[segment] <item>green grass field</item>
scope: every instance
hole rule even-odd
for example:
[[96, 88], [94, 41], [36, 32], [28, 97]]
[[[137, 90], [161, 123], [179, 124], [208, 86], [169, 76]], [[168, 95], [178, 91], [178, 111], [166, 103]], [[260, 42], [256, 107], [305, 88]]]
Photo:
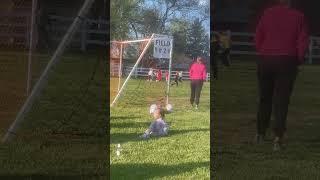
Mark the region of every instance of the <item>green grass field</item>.
[[[25, 121], [18, 132], [18, 135], [13, 142], [6, 144], [0, 144], [0, 180], [13, 179], [54, 179], [61, 180], [78, 179], [108, 179], [107, 172], [107, 161], [108, 155], [106, 147], [107, 146], [106, 121], [107, 91], [106, 87], [107, 79], [105, 73], [105, 61], [100, 59], [100, 64], [93, 81], [89, 84], [87, 83], [91, 76], [94, 66], [97, 61], [98, 55], [94, 54], [93, 55], [83, 54], [77, 55], [72, 54], [64, 56], [59, 63], [53, 69], [46, 87], [41, 95], [36, 101]], [[21, 70], [22, 66], [18, 66], [10, 69], [11, 76], [14, 80], [15, 70], [21, 75], [24, 70]], [[1, 124], [1, 135], [3, 135], [9, 123]], [[18, 111], [19, 105], [15, 105], [10, 111]], [[44, 66], [48, 59], [44, 58], [40, 63]], [[83, 93], [88, 86], [89, 86], [88, 93]], [[12, 122], [15, 116], [10, 116]], [[10, 91], [2, 91], [3, 94]], [[13, 62], [16, 59], [11, 57]], [[15, 96], [22, 96], [20, 93]], [[4, 98], [7, 95], [2, 94]], [[11, 99], [7, 97], [8, 102]], [[9, 80], [6, 82], [14, 82]]]
[[[170, 101], [174, 109], [173, 113], [166, 115], [166, 120], [170, 125], [170, 131], [168, 136], [160, 138], [152, 138], [149, 140], [142, 140], [138, 138], [146, 129], [150, 125], [152, 118], [149, 114], [149, 105], [160, 97], [164, 97], [165, 85], [162, 81], [158, 83], [154, 82], [150, 83], [144, 80], [131, 80], [126, 90], [116, 106], [111, 109], [111, 145], [110, 149], [111, 169], [111, 180], [143, 179], [209, 179], [210, 175], [210, 141], [209, 137], [210, 133], [210, 83], [205, 83], [202, 91], [199, 111], [191, 107], [189, 101], [190, 81], [185, 81], [177, 87], [173, 85], [171, 89]], [[119, 157], [116, 154], [116, 144], [121, 144], [122, 151]]]
[[306, 65], [301, 68], [294, 90], [289, 108], [287, 133], [286, 142], [286, 149], [280, 152], [272, 152], [272, 131], [268, 137], [269, 141], [262, 145], [257, 145], [253, 144], [253, 140], [256, 133], [257, 87], [256, 72], [256, 67], [254, 62], [248, 62], [248, 59], [242, 59], [243, 63], [235, 57], [231, 67], [222, 69], [219, 74], [219, 80], [214, 83], [215, 91], [214, 95], [215, 99], [214, 144], [213, 148], [214, 153], [212, 161], [215, 168], [214, 172], [216, 179], [223, 180], [289, 180], [311, 180], [320, 179], [320, 135], [319, 131], [320, 127], [320, 113], [319, 109], [320, 101], [320, 84], [318, 78], [320, 74], [320, 65]]

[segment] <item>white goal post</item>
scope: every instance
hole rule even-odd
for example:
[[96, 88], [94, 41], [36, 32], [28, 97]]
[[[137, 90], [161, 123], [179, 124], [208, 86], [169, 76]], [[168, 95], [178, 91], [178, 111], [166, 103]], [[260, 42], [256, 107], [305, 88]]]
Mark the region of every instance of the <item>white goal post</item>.
[[[54, 65], [58, 63], [66, 47], [70, 42], [77, 29], [80, 25], [87, 13], [90, 9], [95, 0], [85, 0], [82, 6], [77, 15], [68, 29], [66, 33], [61, 41], [58, 46], [46, 67], [39, 78], [39, 79], [33, 88], [23, 105], [19, 111], [14, 121], [10, 126], [2, 140], [3, 144], [11, 140], [17, 135], [16, 133], [22, 122], [25, 118], [24, 118], [27, 112], [28, 113], [34, 103], [36, 99], [40, 94], [44, 88], [48, 79], [51, 70]], [[29, 63], [30, 65], [30, 60]]]
[[[135, 71], [138, 65], [142, 59], [151, 44], [154, 40], [161, 40], [165, 38], [163, 37], [169, 37], [170, 39], [170, 45], [169, 62], [168, 79], [167, 83], [166, 98], [166, 104], [169, 104], [170, 81], [171, 74], [172, 60], [173, 42], [173, 38], [169, 36], [156, 34], [152, 34], [151, 38], [137, 40], [119, 41], [111, 41], [115, 43], [120, 43], [120, 55], [119, 59], [120, 59], [119, 65], [118, 82], [118, 91], [116, 96], [113, 100], [110, 105], [110, 107], [113, 107], [119, 98], [128, 81], [131, 77], [132, 75]], [[146, 42], [147, 40], [147, 43], [139, 57], [136, 62], [125, 81], [124, 82], [121, 87], [121, 81], [123, 61], [123, 44], [141, 42]]]

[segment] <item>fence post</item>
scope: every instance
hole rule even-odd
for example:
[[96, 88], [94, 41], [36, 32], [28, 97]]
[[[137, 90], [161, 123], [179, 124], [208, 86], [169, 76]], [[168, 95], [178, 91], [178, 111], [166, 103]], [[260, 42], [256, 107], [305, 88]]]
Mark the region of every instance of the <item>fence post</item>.
[[314, 38], [310, 37], [309, 50], [309, 54], [308, 52], [309, 56], [308, 58], [309, 64], [312, 64], [312, 60], [313, 46], [313, 39]]
[[81, 49], [82, 51], [86, 51], [87, 31], [87, 23], [88, 25], [87, 20], [86, 18], [83, 22], [81, 30]]

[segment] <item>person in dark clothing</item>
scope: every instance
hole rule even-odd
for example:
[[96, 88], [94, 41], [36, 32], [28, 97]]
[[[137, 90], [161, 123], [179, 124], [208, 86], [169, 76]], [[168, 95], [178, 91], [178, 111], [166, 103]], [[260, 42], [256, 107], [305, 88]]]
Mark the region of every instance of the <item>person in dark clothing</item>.
[[226, 67], [230, 66], [230, 59], [231, 43], [231, 33], [229, 29], [228, 31], [219, 33], [219, 38], [220, 46], [222, 50], [221, 54], [220, 55], [223, 65], [228, 66]]
[[216, 79], [218, 78], [218, 62], [220, 47], [219, 38], [217, 34], [213, 34], [212, 52], [213, 58], [212, 64], [213, 74], [213, 78]]
[[174, 81], [171, 85], [177, 84], [175, 85], [178, 86], [179, 76], [178, 70], [175, 75], [175, 77]]
[[36, 21], [38, 34], [38, 47], [39, 49], [43, 49], [50, 50], [51, 48], [51, 47], [48, 29], [51, 25], [49, 14], [47, 7], [48, 6], [44, 0], [40, 0], [42, 1], [39, 1], [39, 7], [37, 13], [37, 17]]
[[283, 137], [286, 130], [286, 125], [288, 109], [290, 98], [298, 72], [298, 66], [303, 64], [306, 51], [309, 43], [307, 27], [305, 21], [304, 15], [300, 12], [289, 7], [289, 0], [277, 0], [280, 2], [276, 6], [266, 9], [258, 24], [256, 30], [255, 43], [258, 54], [260, 58], [257, 63], [257, 72], [259, 92], [259, 103], [257, 115], [257, 134], [256, 139], [257, 143], [263, 142], [265, 137], [266, 132], [269, 126], [273, 105], [275, 118], [274, 131], [275, 136], [273, 148], [276, 151], [280, 150], [283, 144]]
[[178, 74], [178, 76], [179, 80], [178, 78], [179, 82], [183, 83], [182, 82], [183, 74], [183, 71], [179, 71]]

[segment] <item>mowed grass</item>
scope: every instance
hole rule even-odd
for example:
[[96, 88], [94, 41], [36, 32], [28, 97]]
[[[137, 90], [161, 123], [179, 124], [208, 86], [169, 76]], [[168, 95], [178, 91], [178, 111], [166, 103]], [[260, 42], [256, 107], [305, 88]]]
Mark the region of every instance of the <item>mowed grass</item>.
[[[133, 79], [130, 80], [126, 89], [116, 105], [111, 110], [111, 145], [110, 149], [111, 167], [111, 180], [132, 179], [209, 179], [210, 175], [210, 141], [209, 137], [210, 133], [210, 85], [207, 81], [203, 87], [199, 110], [192, 109], [189, 102], [190, 86], [190, 81], [185, 81], [177, 87], [172, 85], [170, 95], [170, 102], [173, 106], [174, 112], [166, 115], [165, 119], [170, 125], [169, 135], [161, 138], [154, 137], [148, 140], [141, 140], [139, 138], [149, 126], [153, 119], [149, 114], [149, 106], [158, 99], [165, 96], [165, 92], [166, 86], [164, 82], [148, 82], [145, 80]], [[116, 144], [120, 144], [122, 150], [120, 156], [116, 155]]]
[[214, 98], [215, 113], [214, 114], [214, 127], [213, 131], [214, 135], [213, 158], [211, 161], [214, 165], [214, 176], [220, 180], [240, 180], [244, 179], [265, 180], [313, 180], [320, 179], [320, 115], [319, 107], [320, 103], [320, 82], [319, 84], [320, 69], [320, 65], [305, 65], [300, 68], [300, 72], [297, 79], [289, 108], [286, 144], [286, 149], [280, 152], [272, 152], [272, 139], [273, 137], [271, 129], [268, 136], [268, 141], [263, 145], [257, 145], [253, 144], [253, 140], [256, 133], [257, 89], [256, 70], [255, 59], [233, 57], [233, 65], [229, 68], [221, 68], [219, 80], [214, 82], [215, 91]]
[[[0, 179], [90, 179], [108, 179], [107, 172], [107, 136], [106, 129], [107, 115], [106, 111], [107, 103], [107, 84], [105, 61], [96, 53], [91, 55], [85, 54], [71, 54], [64, 56], [58, 64], [52, 70], [47, 85], [27, 115], [25, 120], [18, 132], [17, 136], [12, 142], [5, 144], [0, 144]], [[99, 58], [100, 63], [93, 80], [89, 81], [93, 72], [95, 64]], [[45, 65], [48, 60], [43, 58], [42, 65]]]

